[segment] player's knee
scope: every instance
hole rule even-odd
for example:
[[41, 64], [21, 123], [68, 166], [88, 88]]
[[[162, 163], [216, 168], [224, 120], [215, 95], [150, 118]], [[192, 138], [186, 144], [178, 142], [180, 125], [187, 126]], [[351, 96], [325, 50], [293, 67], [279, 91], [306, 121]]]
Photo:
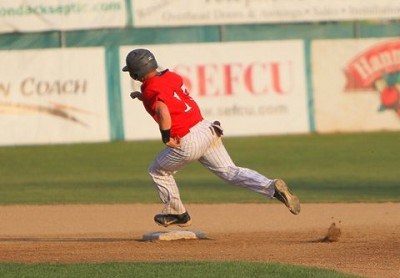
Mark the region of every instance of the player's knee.
[[148, 173], [153, 177], [158, 177], [167, 176], [171, 174], [169, 171], [167, 171], [164, 169], [155, 161], [150, 166], [148, 170]]
[[223, 168], [222, 168], [217, 171], [216, 174], [222, 179], [228, 182], [230, 182], [234, 181], [236, 176], [237, 176], [239, 170], [238, 167], [228, 166]]
[[153, 162], [148, 169], [148, 172], [150, 176], [155, 176], [160, 175], [160, 171], [157, 163], [155, 162]]

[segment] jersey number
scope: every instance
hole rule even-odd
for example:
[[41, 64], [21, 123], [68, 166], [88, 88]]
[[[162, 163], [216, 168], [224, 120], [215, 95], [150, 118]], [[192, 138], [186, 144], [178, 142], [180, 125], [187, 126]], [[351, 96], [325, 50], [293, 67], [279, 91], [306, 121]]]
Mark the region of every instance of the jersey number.
[[[185, 102], [182, 102], [185, 104], [185, 108], [184, 112], [187, 112], [191, 110], [193, 108], [190, 106]], [[180, 101], [182, 101], [178, 94], [175, 92], [174, 93], [174, 97]]]

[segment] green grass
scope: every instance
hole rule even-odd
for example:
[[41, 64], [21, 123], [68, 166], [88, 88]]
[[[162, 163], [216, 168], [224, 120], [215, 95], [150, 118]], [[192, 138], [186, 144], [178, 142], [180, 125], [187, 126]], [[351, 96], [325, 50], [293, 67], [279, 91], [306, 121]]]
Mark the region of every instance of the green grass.
[[[400, 186], [398, 180], [400, 161], [400, 132], [383, 132], [378, 133], [319, 135], [307, 135], [236, 138], [225, 138], [224, 142], [233, 159], [238, 166], [254, 169], [271, 178], [276, 177], [283, 177], [304, 202], [400, 202]], [[0, 147], [0, 204], [6, 205], [15, 204], [113, 203], [159, 203], [158, 195], [146, 170], [162, 146], [159, 141], [145, 142], [141, 141], [91, 144], [9, 147]], [[222, 203], [265, 202], [265, 198], [248, 190], [224, 183], [197, 163], [193, 163], [176, 175], [184, 203]]]
[[175, 278], [184, 277], [214, 277], [218, 278], [223, 277], [237, 278], [250, 277], [274, 277], [278, 278], [285, 277], [316, 277], [335, 278], [356, 277], [330, 270], [326, 270], [315, 268], [285, 265], [281, 264], [269, 263], [239, 262], [164, 262], [160, 263], [115, 263], [93, 264], [0, 264], [0, 269], [1, 277], [16, 277], [20, 278], [27, 277], [103, 277], [107, 278], [112, 277], [133, 277], [137, 278], [160, 277], [171, 277]]

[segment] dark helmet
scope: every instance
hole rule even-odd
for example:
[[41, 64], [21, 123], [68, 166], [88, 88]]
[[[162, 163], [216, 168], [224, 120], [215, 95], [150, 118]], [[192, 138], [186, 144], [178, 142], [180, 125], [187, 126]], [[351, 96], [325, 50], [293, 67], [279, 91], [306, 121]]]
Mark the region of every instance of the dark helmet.
[[158, 68], [157, 62], [153, 54], [149, 50], [145, 49], [134, 49], [127, 55], [126, 60], [126, 66], [123, 67], [122, 71], [128, 72], [133, 79], [138, 80], [142, 79], [145, 75], [154, 70]]

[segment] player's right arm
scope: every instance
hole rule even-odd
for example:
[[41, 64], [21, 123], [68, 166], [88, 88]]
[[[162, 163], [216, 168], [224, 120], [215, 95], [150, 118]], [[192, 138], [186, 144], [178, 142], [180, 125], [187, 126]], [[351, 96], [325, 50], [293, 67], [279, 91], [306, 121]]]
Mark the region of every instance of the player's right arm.
[[170, 131], [172, 122], [168, 107], [167, 106], [164, 102], [160, 101], [156, 101], [155, 106], [155, 112], [157, 117], [160, 130], [162, 137], [163, 142], [168, 146], [172, 148], [176, 148], [180, 146], [180, 142], [179, 138], [174, 138], [170, 137]]

